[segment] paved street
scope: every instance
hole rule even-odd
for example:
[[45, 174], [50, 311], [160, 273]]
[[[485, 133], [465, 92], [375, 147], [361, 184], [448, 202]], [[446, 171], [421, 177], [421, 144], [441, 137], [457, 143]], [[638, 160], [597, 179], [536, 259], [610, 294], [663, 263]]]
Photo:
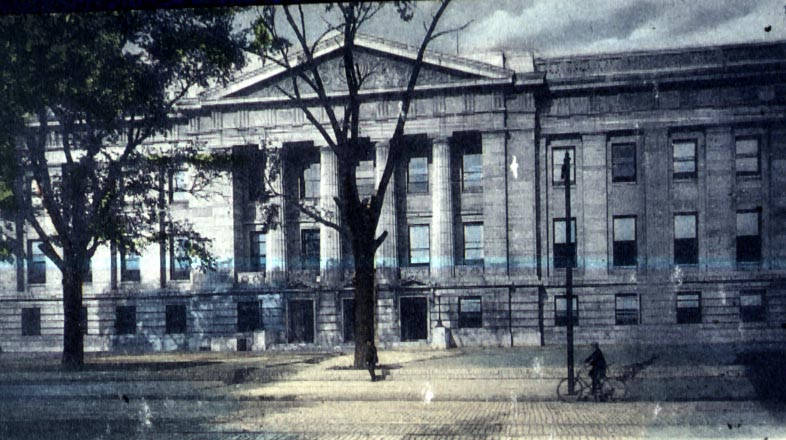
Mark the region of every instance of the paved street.
[[[93, 358], [84, 372], [62, 373], [56, 367], [56, 359], [10, 361], [4, 353], [0, 375], [0, 439], [289, 439], [316, 438], [320, 439], [537, 438], [591, 439], [598, 438], [683, 438], [786, 439], [786, 407], [781, 403], [745, 399], [734, 390], [748, 385], [740, 394], [753, 393], [754, 388], [737, 365], [670, 370], [663, 365], [639, 372], [644, 378], [630, 381], [629, 386], [638, 390], [640, 385], [667, 398], [671, 388], [679, 399], [644, 399], [644, 395], [613, 403], [563, 403], [555, 400], [554, 387], [561, 371], [549, 363], [537, 369], [517, 367], [500, 360], [501, 367], [481, 367], [471, 360], [500, 354], [496, 352], [455, 353], [382, 351], [380, 355], [387, 376], [380, 382], [370, 383], [366, 372], [347, 369], [350, 357], [321, 354], [279, 353], [239, 356], [219, 354], [184, 354]], [[715, 389], [714, 400], [691, 399], [686, 384], [693, 384], [697, 391], [708, 388]], [[684, 386], [674, 389], [675, 380]]]

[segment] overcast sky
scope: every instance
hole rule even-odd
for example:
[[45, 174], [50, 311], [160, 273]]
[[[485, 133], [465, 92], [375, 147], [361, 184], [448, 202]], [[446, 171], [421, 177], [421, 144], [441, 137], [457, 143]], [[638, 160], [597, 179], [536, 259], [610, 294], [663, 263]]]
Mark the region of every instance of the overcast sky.
[[[505, 48], [530, 50], [540, 55], [561, 55], [735, 43], [742, 42], [786, 40], [786, 0], [472, 0], [454, 0], [442, 20], [443, 28], [473, 20], [470, 26], [459, 34], [459, 52], [492, 50]], [[435, 6], [431, 1], [416, 2], [419, 13], [416, 23], [403, 24], [396, 18], [394, 8], [376, 17], [362, 32], [417, 45], [424, 32], [420, 23]], [[449, 35], [434, 43], [431, 48], [452, 53], [456, 52], [456, 36]], [[321, 5], [308, 5], [312, 12], [322, 11]], [[315, 28], [321, 26], [321, 19], [311, 20]]]

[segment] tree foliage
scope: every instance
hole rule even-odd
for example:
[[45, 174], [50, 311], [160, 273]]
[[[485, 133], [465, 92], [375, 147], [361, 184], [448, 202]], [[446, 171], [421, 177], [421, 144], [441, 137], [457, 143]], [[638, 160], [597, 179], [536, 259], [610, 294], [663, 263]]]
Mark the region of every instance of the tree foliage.
[[42, 240], [41, 249], [63, 274], [65, 323], [63, 362], [74, 367], [82, 364], [82, 337], [78, 325], [78, 309], [81, 305], [81, 283], [97, 247], [112, 242], [130, 250], [177, 235], [188, 238], [188, 251], [206, 267], [213, 265], [206, 240], [186, 222], [167, 218], [166, 192], [171, 175], [184, 165], [190, 165], [193, 194], [220, 171], [217, 158], [205, 157], [196, 143], [174, 138], [172, 117], [177, 115], [178, 105], [196, 87], [208, 87], [212, 81], [225, 81], [244, 63], [243, 38], [232, 30], [232, 11], [216, 9], [194, 10], [181, 9], [114, 13], [9, 16], [0, 18], [0, 79], [10, 81], [1, 90], [12, 105], [2, 115], [0, 141], [13, 166], [3, 170], [3, 180], [16, 179], [16, 200], [27, 224]]

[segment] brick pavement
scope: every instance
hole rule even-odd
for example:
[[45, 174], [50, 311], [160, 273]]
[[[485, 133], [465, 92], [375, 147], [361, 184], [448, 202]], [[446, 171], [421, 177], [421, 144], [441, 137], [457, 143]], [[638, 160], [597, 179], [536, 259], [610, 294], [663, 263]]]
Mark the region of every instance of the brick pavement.
[[[366, 371], [346, 370], [349, 357], [306, 354], [266, 354], [258, 356], [179, 354], [137, 357], [102, 357], [99, 365], [77, 374], [21, 365], [0, 371], [0, 438], [5, 439], [213, 439], [395, 439], [562, 438], [571, 439], [626, 438], [638, 439], [683, 438], [786, 439], [786, 408], [781, 404], [740, 399], [753, 392], [742, 369], [734, 365], [700, 366], [688, 370], [660, 364], [632, 386], [650, 397], [621, 403], [564, 403], [553, 401], [559, 369], [548, 365], [537, 368], [462, 363], [450, 352], [384, 352], [380, 356], [389, 367], [385, 381], [370, 383]], [[674, 402], [675, 397], [700, 397], [703, 390], [712, 398], [735, 400]], [[470, 354], [482, 360], [483, 352]]]

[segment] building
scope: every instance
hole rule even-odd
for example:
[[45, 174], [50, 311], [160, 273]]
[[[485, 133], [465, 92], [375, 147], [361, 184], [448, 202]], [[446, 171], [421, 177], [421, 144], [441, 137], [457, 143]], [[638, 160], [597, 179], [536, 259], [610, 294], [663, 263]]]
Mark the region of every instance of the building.
[[[567, 317], [564, 294], [565, 266], [574, 265], [576, 341], [661, 343], [720, 342], [781, 342], [786, 340], [786, 193], [780, 190], [786, 181], [786, 43], [778, 43], [546, 58], [515, 51], [469, 58], [428, 52], [406, 130], [412, 157], [400, 165], [388, 193], [379, 227], [390, 234], [376, 255], [379, 278], [377, 332], [381, 345], [426, 345], [437, 327], [447, 327], [457, 346], [563, 344]], [[208, 200], [194, 199], [177, 191], [188, 178], [187, 170], [173, 178], [171, 208], [173, 216], [187, 216], [214, 239], [214, 250], [221, 263], [217, 273], [198, 273], [178, 258], [177, 242], [137, 255], [122, 255], [101, 248], [92, 261], [92, 279], [84, 291], [87, 350], [254, 349], [312, 344], [333, 347], [352, 341], [351, 263], [348, 248], [335, 231], [311, 221], [292, 206], [291, 197], [325, 204], [338, 192], [335, 158], [306, 118], [277, 90], [286, 73], [271, 65], [250, 68], [225, 87], [216, 87], [183, 102], [183, 113], [171, 135], [151, 142], [197, 141], [209, 148], [243, 156], [262, 143], [282, 150], [282, 227], [262, 233], [263, 206], [255, 198], [258, 168], [238, 168], [215, 186], [216, 195]], [[0, 332], [4, 350], [59, 350], [63, 341], [59, 272], [34, 251], [20, 266], [3, 266]], [[358, 36], [359, 64], [377, 70], [364, 94], [362, 131], [369, 149], [359, 153], [358, 183], [361, 191], [370, 191], [387, 156], [386, 143], [398, 114], [396, 95], [403, 89], [408, 61], [415, 58], [415, 48], [367, 36]], [[338, 96], [342, 89], [338, 79], [340, 39], [331, 38], [321, 47], [322, 68]], [[572, 158], [572, 240], [565, 240], [564, 185], [559, 169], [566, 154]]]

